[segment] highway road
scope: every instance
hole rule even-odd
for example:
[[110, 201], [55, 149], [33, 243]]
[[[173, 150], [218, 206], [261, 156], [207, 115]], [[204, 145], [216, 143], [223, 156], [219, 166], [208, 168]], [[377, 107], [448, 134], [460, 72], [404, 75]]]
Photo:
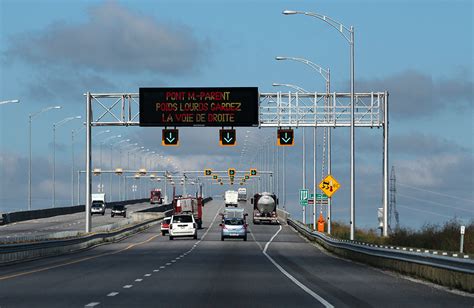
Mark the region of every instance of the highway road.
[[[219, 217], [218, 213], [222, 208], [223, 200], [214, 200], [204, 206], [204, 229], [200, 230], [198, 240], [188, 239], [178, 239], [170, 241], [159, 233], [159, 225], [117, 243], [104, 245], [82, 252], [9, 266], [0, 267], [0, 307], [218, 307], [360, 307], [473, 307], [474, 298], [448, 292], [443, 289], [410, 280], [363, 265], [340, 259], [329, 255], [306, 241], [287, 225], [250, 225], [251, 232], [247, 243], [239, 239], [220, 241]], [[244, 206], [250, 213], [250, 205]]]
[[[4, 238], [8, 238], [20, 236], [32, 236], [49, 234], [51, 233], [65, 231], [83, 231], [85, 228], [85, 216], [84, 212], [66, 215], [62, 215], [46, 218], [24, 221], [0, 226], [0, 241]], [[93, 228], [114, 223], [124, 218], [120, 216], [112, 218], [110, 215], [112, 209], [106, 209], [106, 213], [104, 216], [100, 215], [92, 215], [92, 224]], [[157, 205], [151, 205], [147, 202], [134, 204], [126, 205], [127, 211], [127, 216], [136, 211], [142, 210]]]

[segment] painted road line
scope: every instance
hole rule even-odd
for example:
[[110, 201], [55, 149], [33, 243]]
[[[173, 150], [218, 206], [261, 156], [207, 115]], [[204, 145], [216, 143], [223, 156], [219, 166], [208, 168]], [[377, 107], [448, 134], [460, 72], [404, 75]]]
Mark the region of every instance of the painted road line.
[[278, 230], [277, 231], [266, 244], [263, 250], [263, 254], [275, 265], [275, 267], [287, 277], [294, 283], [308, 294], [310, 295], [326, 307], [330, 307], [333, 308], [334, 306], [332, 305], [323, 298], [310, 289], [290, 274], [282, 267], [272, 258], [267, 254], [267, 250], [270, 244], [282, 229], [282, 226], [280, 225]]
[[172, 264], [170, 263], [166, 263], [166, 266], [170, 266]]
[[164, 266], [160, 266], [160, 269], [164, 269], [166, 267]]
[[154, 269], [153, 272], [159, 272], [159, 269]]
[[100, 304], [100, 302], [92, 302], [86, 305], [84, 306], [87, 307], [94, 307]]
[[172, 263], [175, 263], [177, 261], [175, 260], [171, 260]]
[[127, 285], [123, 286], [123, 288], [128, 289], [133, 287], [133, 285]]
[[120, 293], [118, 292], [112, 292], [106, 295], [109, 297], [112, 297], [117, 295]]
[[152, 275], [148, 273], [149, 274], [145, 274], [144, 277], [150, 277]]
[[135, 279], [135, 282], [140, 282], [144, 279], [138, 278], [140, 279]]

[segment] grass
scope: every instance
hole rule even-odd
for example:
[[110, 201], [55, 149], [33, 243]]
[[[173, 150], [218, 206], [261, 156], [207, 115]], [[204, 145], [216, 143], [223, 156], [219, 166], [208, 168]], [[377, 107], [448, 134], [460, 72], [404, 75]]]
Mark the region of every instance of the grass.
[[[358, 241], [382, 245], [387, 245], [420, 248], [435, 250], [458, 252], [460, 247], [460, 221], [454, 219], [444, 223], [443, 225], [429, 224], [425, 224], [421, 229], [417, 230], [406, 228], [401, 228], [393, 232], [386, 238], [380, 237], [380, 229], [356, 229], [355, 238]], [[466, 225], [464, 240], [464, 253], [469, 254], [474, 254], [474, 219]], [[341, 239], [349, 239], [350, 235], [350, 230], [349, 225], [339, 222], [332, 222], [332, 236]]]

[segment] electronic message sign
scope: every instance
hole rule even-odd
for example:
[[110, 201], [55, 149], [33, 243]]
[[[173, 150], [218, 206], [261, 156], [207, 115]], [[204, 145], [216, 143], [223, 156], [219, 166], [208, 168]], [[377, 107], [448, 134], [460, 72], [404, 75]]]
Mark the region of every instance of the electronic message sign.
[[257, 87], [231, 87], [217, 88], [214, 87], [210, 88], [139, 88], [139, 110], [140, 114], [139, 121], [139, 126], [159, 126], [163, 127], [190, 126], [206, 126], [221, 127], [228, 126], [232, 127], [243, 126], [258, 126], [258, 108], [259, 96]]

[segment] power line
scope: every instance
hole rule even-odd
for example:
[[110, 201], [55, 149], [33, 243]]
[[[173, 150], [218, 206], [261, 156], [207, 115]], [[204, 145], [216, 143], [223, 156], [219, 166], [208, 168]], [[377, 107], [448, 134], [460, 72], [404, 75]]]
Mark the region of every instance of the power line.
[[398, 195], [402, 197], [403, 197], [415, 200], [424, 202], [433, 204], [444, 207], [448, 208], [455, 209], [468, 212], [474, 212], [474, 210], [465, 209], [456, 207], [450, 206], [440, 203], [428, 200], [426, 200], [410, 196], [404, 195], [399, 193]]
[[451, 216], [440, 214], [434, 212], [423, 210], [413, 208], [409, 206], [406, 206], [398, 204], [398, 207], [404, 208], [415, 211], [419, 212], [426, 213], [443, 217], [452, 218], [456, 216]]
[[401, 184], [403, 183], [398, 182], [398, 186], [399, 185], [410, 188], [416, 190], [427, 192], [435, 194], [460, 200], [474, 203], [474, 200], [467, 199], [442, 193], [437, 192], [425, 189], [415, 187], [411, 185]]

